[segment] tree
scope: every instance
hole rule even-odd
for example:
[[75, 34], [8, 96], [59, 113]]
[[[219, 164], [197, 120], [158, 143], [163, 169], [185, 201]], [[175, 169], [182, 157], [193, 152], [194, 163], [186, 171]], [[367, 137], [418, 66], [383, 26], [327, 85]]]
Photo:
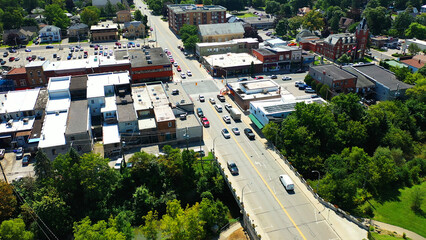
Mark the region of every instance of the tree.
[[0, 239], [5, 240], [18, 240], [16, 239], [23, 240], [32, 240], [34, 237], [33, 233], [25, 230], [25, 224], [23, 220], [19, 218], [15, 218], [17, 219], [6, 220], [1, 223], [0, 228]]
[[279, 21], [276, 27], [276, 32], [279, 36], [283, 36], [287, 34], [288, 29], [289, 25], [288, 27], [288, 21], [287, 19], [283, 19]]
[[203, 5], [212, 5], [212, 0], [203, 0]]
[[262, 0], [252, 0], [252, 6], [255, 8], [263, 7], [264, 5], [264, 1]]
[[158, 226], [159, 228], [158, 213], [155, 211], [149, 211], [147, 215], [143, 217], [143, 219], [145, 223], [141, 228], [142, 232], [147, 239], [149, 240], [153, 240], [157, 239], [158, 235]]
[[424, 66], [419, 69], [418, 69], [417, 73], [419, 73], [425, 77], [426, 77], [426, 65], [424, 65]]
[[14, 33], [10, 33], [9, 35], [8, 33], [6, 40], [5, 38], [5, 43], [10, 46], [18, 46], [22, 43], [21, 39], [18, 34]]
[[266, 4], [265, 12], [269, 14], [276, 14], [279, 10], [280, 12], [280, 4], [278, 2], [271, 0], [272, 1], [267, 1]]
[[111, 217], [109, 218], [108, 223], [103, 220], [99, 221], [93, 225], [89, 217], [85, 217], [83, 220], [74, 223], [73, 231], [74, 233], [74, 237], [76, 240], [93, 239], [106, 239], [123, 240], [127, 240], [123, 233], [119, 232], [116, 226], [116, 220]]
[[351, 59], [345, 52], [342, 56], [337, 59], [337, 62], [342, 63], [350, 63], [351, 61]]
[[12, 186], [3, 181], [0, 181], [0, 222], [10, 218], [14, 212], [17, 205], [17, 201], [15, 195], [13, 194], [13, 190]]
[[115, 15], [117, 11], [117, 7], [110, 2], [110, 0], [108, 0], [104, 8], [105, 15], [108, 17], [111, 17]]
[[81, 20], [81, 21], [89, 26], [96, 25], [99, 20], [100, 15], [100, 11], [98, 8], [91, 6], [87, 7], [86, 6], [80, 14]]
[[409, 28], [410, 25], [413, 21], [414, 20], [410, 13], [409, 13], [406, 11], [405, 11], [401, 13], [397, 15], [397, 16], [393, 22], [393, 23], [392, 27], [397, 30], [398, 36], [403, 37], [405, 33], [405, 30]]
[[65, 0], [65, 7], [68, 12], [73, 12], [75, 5], [74, 6], [74, 1], [72, 0]]
[[254, 62], [252, 60], [250, 67], [249, 72], [250, 70], [250, 75], [253, 76], [255, 72]]
[[22, 27], [23, 17], [22, 9], [18, 8], [7, 7], [2, 17], [2, 21], [3, 23], [4, 29], [8, 30], [9, 29], [14, 29]]
[[329, 99], [329, 86], [326, 84], [324, 84], [321, 88], [319, 92], [319, 93], [321, 96], [322, 97], [325, 99]]
[[304, 21], [304, 18], [300, 16], [296, 16], [289, 19], [288, 20], [289, 29], [291, 30], [293, 35], [295, 35], [297, 31], [301, 26]]
[[292, 10], [290, 4], [286, 3], [287, 4], [281, 4], [280, 6], [280, 10], [279, 14], [283, 17], [286, 18], [288, 18], [292, 16]]
[[420, 48], [417, 44], [413, 43], [411, 43], [408, 47], [408, 52], [409, 50], [410, 54], [415, 55], [422, 50]]
[[44, 151], [40, 149], [40, 150], [37, 151], [35, 159], [36, 159], [34, 166], [35, 175], [36, 175], [38, 180], [43, 180], [51, 177], [52, 175], [52, 163], [50, 159], [49, 159]]
[[411, 207], [413, 211], [417, 212], [421, 211], [421, 209], [425, 193], [419, 188], [415, 188], [411, 194]]
[[142, 21], [143, 17], [141, 11], [140, 10], [136, 10], [134, 13], [134, 17], [136, 21]]
[[194, 50], [196, 45], [196, 43], [200, 42], [200, 40], [197, 35], [193, 35], [186, 39], [186, 42], [185, 40], [184, 45], [185, 49], [190, 50]]
[[370, 30], [372, 34], [377, 35], [381, 34], [384, 30], [386, 30], [390, 28], [390, 18], [387, 14], [386, 12], [386, 8], [382, 7], [378, 7], [374, 8], [367, 8], [363, 13], [367, 21]]
[[406, 28], [406, 30], [405, 33], [407, 37], [421, 39], [425, 39], [426, 37], [426, 26], [420, 24], [416, 22], [412, 23], [411, 23], [407, 30]]
[[145, 186], [142, 186], [138, 187], [133, 195], [133, 200], [134, 198], [133, 205], [133, 211], [135, 215], [135, 220], [136, 224], [141, 224], [142, 222], [143, 216], [145, 216], [149, 211], [154, 210], [157, 201], [155, 197], [149, 191]]
[[197, 26], [186, 24], [184, 24], [181, 28], [179, 32], [179, 34], [182, 39], [182, 41], [184, 41], [190, 37], [190, 36], [197, 35], [198, 31]]
[[46, 6], [45, 10], [44, 15], [48, 24], [56, 26], [64, 30], [70, 25], [70, 19], [66, 16], [64, 11], [59, 5], [55, 4], [51, 4], [51, 5]]
[[323, 15], [318, 11], [311, 11], [305, 15], [304, 20], [302, 24], [303, 27], [307, 29], [312, 31], [317, 30], [321, 30], [324, 26], [324, 22]]

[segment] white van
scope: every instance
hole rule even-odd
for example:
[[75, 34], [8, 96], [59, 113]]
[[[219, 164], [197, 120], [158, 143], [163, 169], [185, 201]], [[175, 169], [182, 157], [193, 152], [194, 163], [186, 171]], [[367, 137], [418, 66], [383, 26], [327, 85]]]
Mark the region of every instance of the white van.
[[215, 107], [218, 112], [222, 112], [223, 110], [221, 105], [217, 104], [216, 103]]
[[283, 184], [287, 191], [295, 190], [294, 189], [294, 184], [291, 179], [288, 175], [280, 175], [279, 178], [282, 184]]

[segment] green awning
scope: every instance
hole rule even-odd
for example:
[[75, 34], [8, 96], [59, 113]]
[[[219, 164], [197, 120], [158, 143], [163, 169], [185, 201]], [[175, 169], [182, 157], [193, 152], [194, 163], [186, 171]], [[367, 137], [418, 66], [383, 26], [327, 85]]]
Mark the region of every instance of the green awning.
[[256, 126], [260, 129], [261, 129], [265, 126], [252, 114], [250, 114], [249, 117]]

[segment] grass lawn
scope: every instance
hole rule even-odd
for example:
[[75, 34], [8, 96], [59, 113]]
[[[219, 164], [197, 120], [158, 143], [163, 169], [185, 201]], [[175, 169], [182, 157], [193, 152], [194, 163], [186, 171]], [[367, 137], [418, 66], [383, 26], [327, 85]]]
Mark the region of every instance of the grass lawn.
[[[375, 233], [371, 233], [374, 240], [400, 240], [405, 239], [401, 237], [396, 237], [394, 236], [381, 234]], [[405, 238], [407, 239], [408, 239], [410, 238]]]
[[422, 205], [423, 214], [416, 214], [411, 208], [411, 195], [414, 190], [418, 188], [426, 195], [426, 181], [421, 184], [408, 188], [400, 189], [400, 196], [398, 197], [399, 201], [388, 201], [383, 203], [379, 203], [375, 201], [371, 202], [374, 207], [374, 219], [383, 222], [401, 227], [412, 231], [419, 234], [424, 237], [426, 237], [426, 197], [423, 198]]
[[233, 14], [239, 18], [256, 17], [258, 16], [252, 13], [245, 13], [243, 14]]

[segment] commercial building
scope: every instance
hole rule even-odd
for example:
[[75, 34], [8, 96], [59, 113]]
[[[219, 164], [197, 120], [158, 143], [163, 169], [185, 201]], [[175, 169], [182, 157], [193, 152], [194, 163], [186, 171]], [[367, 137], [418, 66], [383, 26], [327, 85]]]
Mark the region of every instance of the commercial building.
[[244, 37], [245, 29], [244, 31], [243, 23], [239, 22], [233, 23], [210, 24], [198, 25], [199, 34], [200, 42], [225, 42], [229, 40], [236, 39], [240, 39]]
[[357, 77], [351, 74], [332, 64], [325, 65], [313, 66], [309, 68], [309, 75], [318, 83], [324, 84], [328, 86], [332, 93], [343, 93], [354, 92], [356, 88]]
[[257, 80], [238, 82], [227, 83], [226, 86], [230, 93], [229, 96], [244, 110], [248, 110], [250, 106], [250, 102], [262, 100], [274, 99], [281, 98], [282, 90], [280, 86], [272, 80], [265, 79], [263, 80]]
[[253, 49], [253, 55], [263, 63], [263, 72], [272, 71], [285, 70], [290, 71], [292, 66], [297, 69], [301, 68], [302, 60], [302, 49], [296, 47], [283, 46], [279, 47], [271, 48], [270, 47], [255, 49]]
[[168, 21], [169, 27], [174, 33], [179, 33], [180, 29], [184, 24], [193, 25], [224, 23], [226, 22], [226, 8], [217, 5], [187, 4], [173, 4], [167, 5], [168, 11]]
[[91, 40], [93, 42], [101, 42], [116, 41], [119, 39], [118, 32], [118, 28], [117, 24], [113, 24], [105, 23], [104, 24], [96, 25], [91, 26], [90, 30]]
[[398, 38], [389, 37], [385, 36], [377, 36], [371, 38], [371, 44], [373, 47], [380, 48], [385, 47], [396, 48], [398, 45]]
[[78, 40], [83, 40], [87, 38], [89, 34], [89, 26], [83, 23], [78, 23], [73, 25], [68, 28], [68, 35], [71, 39]]
[[241, 39], [235, 39], [224, 42], [202, 43], [196, 43], [195, 52], [196, 56], [199, 58], [203, 56], [207, 56], [216, 54], [237, 53], [251, 53], [252, 49], [257, 49], [259, 46], [259, 41], [255, 38], [245, 38]]
[[50, 25], [48, 25], [44, 27], [39, 31], [39, 35], [40, 43], [51, 42], [60, 42], [61, 40], [61, 29], [58, 27]]
[[132, 19], [131, 12], [127, 10], [121, 10], [116, 13], [117, 16], [116, 21], [120, 23], [130, 22]]
[[245, 23], [250, 24], [253, 28], [258, 29], [262, 29], [266, 28], [268, 29], [273, 28], [275, 27], [275, 23], [273, 18], [263, 17], [248, 17], [242, 19]]
[[100, 7], [105, 7], [107, 5], [108, 1], [113, 5], [116, 5], [117, 3], [121, 3], [121, 0], [93, 0], [92, 3], [93, 6]]
[[355, 93], [366, 99], [374, 99], [375, 97], [374, 93], [375, 85], [375, 84], [362, 74], [356, 70], [351, 66], [345, 66], [341, 68], [347, 72], [355, 76], [356, 78], [356, 84]]
[[245, 75], [250, 74], [253, 62], [253, 73], [258, 73], [262, 72], [263, 63], [251, 55], [247, 53], [228, 53], [226, 54], [221, 54], [206, 56], [202, 57], [201, 63], [202, 63], [210, 74], [215, 77], [222, 77], [227, 78], [228, 76], [241, 75]]
[[125, 22], [124, 24], [124, 28], [123, 37], [130, 38], [135, 38], [144, 37], [145, 35], [145, 25], [140, 21], [132, 21], [130, 22]]
[[164, 52], [162, 48], [151, 48], [149, 49], [142, 49], [120, 50], [115, 52], [115, 57], [118, 59], [122, 59], [126, 60], [131, 61], [131, 69], [132, 83], [137, 83], [153, 81], [162, 81], [167, 82], [172, 80], [173, 74], [172, 64], [167, 56]]

